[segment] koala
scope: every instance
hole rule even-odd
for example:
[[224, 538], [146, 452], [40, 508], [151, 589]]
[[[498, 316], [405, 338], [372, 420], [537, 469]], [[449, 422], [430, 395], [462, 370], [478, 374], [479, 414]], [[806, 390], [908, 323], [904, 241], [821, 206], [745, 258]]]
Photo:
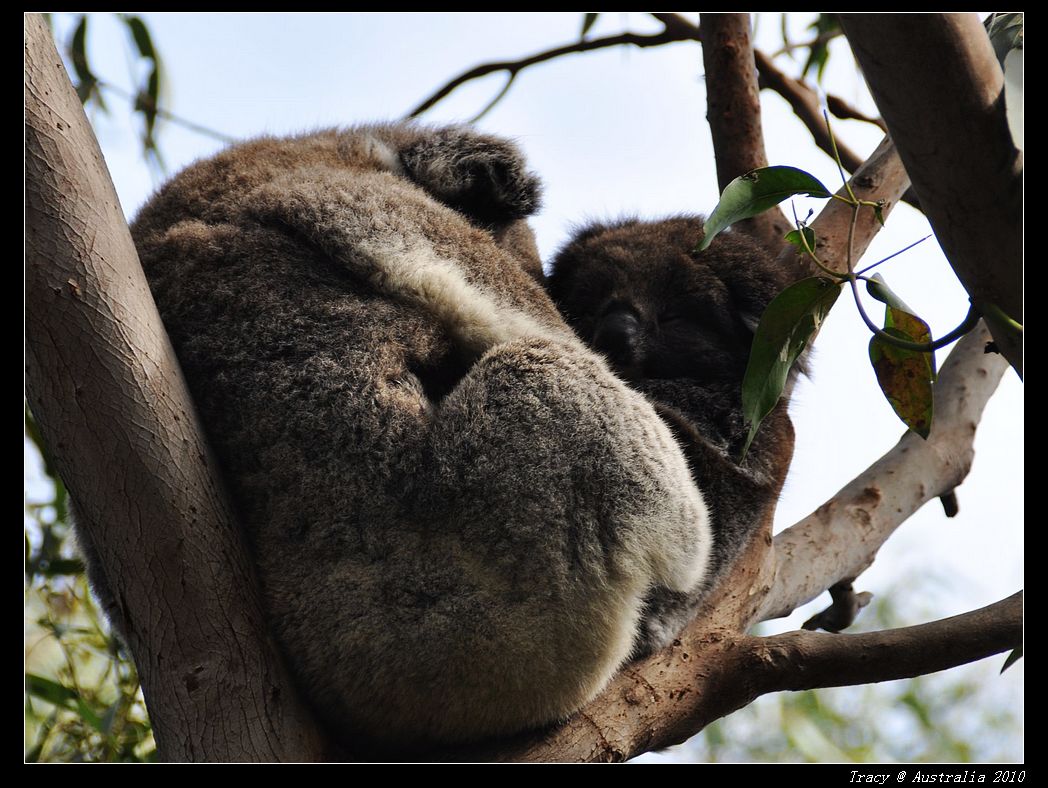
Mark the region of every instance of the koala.
[[548, 291], [571, 326], [594, 349], [604, 355], [618, 374], [651, 402], [684, 447], [695, 482], [708, 505], [713, 535], [711, 562], [704, 582], [689, 591], [654, 587], [647, 600], [635, 656], [661, 648], [693, 617], [707, 590], [762, 524], [776, 502], [793, 454], [794, 434], [787, 412], [788, 393], [761, 426], [743, 462], [741, 454], [747, 432], [741, 410], [741, 385], [754, 332], [764, 307], [791, 281], [764, 249], [745, 235], [731, 232], [718, 235], [706, 251], [694, 253], [704, 234], [702, 217], [679, 217], [653, 222], [631, 220], [585, 227], [554, 257], [547, 283]]
[[708, 511], [677, 438], [644, 396], [621, 381], [564, 321], [540, 283], [541, 267], [526, 217], [537, 209], [540, 185], [513, 144], [466, 129], [389, 124], [249, 141], [188, 167], [151, 198], [132, 225], [134, 241], [257, 566], [267, 620], [303, 695], [335, 739], [401, 746], [478, 741], [562, 720], [596, 695], [636, 647], [653, 588], [686, 595], [704, 584], [713, 544]]

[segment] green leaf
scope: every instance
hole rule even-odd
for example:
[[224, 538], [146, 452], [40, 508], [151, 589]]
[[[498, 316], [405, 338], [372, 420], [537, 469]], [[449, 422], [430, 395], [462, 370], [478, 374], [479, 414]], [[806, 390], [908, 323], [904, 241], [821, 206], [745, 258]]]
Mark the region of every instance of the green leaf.
[[120, 18], [125, 22], [142, 57], [157, 61], [156, 52], [146, 25], [138, 17], [124, 15]]
[[82, 103], [86, 105], [93, 96], [97, 97], [100, 108], [106, 109], [97, 90], [97, 79], [92, 72], [89, 66], [86, 49], [86, 39], [88, 19], [87, 15], [82, 15], [78, 24], [75, 29], [69, 45], [69, 53], [77, 80], [76, 91]]
[[[900, 297], [893, 292], [880, 274], [875, 274], [867, 282], [867, 290], [870, 295], [887, 305], [885, 316], [885, 328], [895, 328], [912, 337], [912, 341], [920, 343], [931, 343], [933, 339], [929, 325], [916, 315], [915, 311], [905, 304]], [[934, 352], [909, 351], [918, 353], [925, 358], [929, 377], [932, 382], [936, 379], [936, 366]]]
[[43, 562], [45, 565], [40, 567], [40, 574], [46, 577], [65, 576], [74, 576], [82, 574], [85, 570], [84, 563], [78, 559], [59, 559]]
[[52, 680], [35, 674], [26, 674], [26, 687], [29, 694], [57, 706], [74, 709], [79, 698], [78, 692]]
[[[816, 78], [818, 82], [822, 82], [829, 55], [829, 43], [826, 39], [811, 47], [805, 64], [802, 71], [802, 77], [807, 77], [812, 69], [816, 69]], [[840, 29], [839, 21], [835, 14], [820, 14], [814, 23], [807, 28], [813, 30], [817, 37]]]
[[879, 274], [874, 274], [866, 283], [868, 293], [877, 300], [891, 307], [913, 314], [913, 310], [908, 307], [888, 286], [883, 277]]
[[83, 699], [78, 697], [76, 700], [76, 707], [80, 714], [81, 718], [97, 731], [104, 734], [106, 733], [101, 719], [87, 704]]
[[1011, 652], [1005, 662], [1000, 672], [1002, 673], [1006, 670], [1023, 656], [1023, 648], [1020, 646]]
[[878, 201], [874, 208], [875, 217], [882, 228], [885, 226], [884, 213], [883, 213], [885, 205], [884, 201]]
[[803, 170], [786, 166], [774, 166], [754, 170], [733, 180], [724, 190], [718, 204], [705, 223], [705, 236], [696, 251], [705, 250], [718, 233], [738, 221], [757, 215], [794, 195], [803, 194], [826, 199], [832, 195], [818, 179]]
[[[879, 384], [889, 403], [902, 421], [912, 430], [927, 440], [930, 431], [933, 413], [932, 384], [934, 377], [933, 366], [931, 362], [932, 354], [900, 348], [885, 342], [875, 335], [870, 341], [869, 354]], [[897, 327], [885, 326], [885, 333], [906, 341], [921, 342], [929, 340], [913, 336]]]
[[584, 38], [598, 18], [599, 14], [591, 12], [585, 14], [581, 31], [580, 38]]
[[793, 230], [786, 234], [785, 239], [788, 243], [792, 244], [797, 247], [799, 251], [806, 254], [810, 252], [814, 252], [816, 248], [816, 233], [809, 227], [803, 227], [799, 230]]
[[792, 284], [774, 298], [762, 315], [754, 339], [742, 386], [742, 407], [749, 431], [742, 453], [744, 457], [761, 422], [774, 407], [780, 398], [787, 381], [790, 369], [811, 338], [816, 333], [841, 292], [841, 284], [825, 277], [812, 277]]

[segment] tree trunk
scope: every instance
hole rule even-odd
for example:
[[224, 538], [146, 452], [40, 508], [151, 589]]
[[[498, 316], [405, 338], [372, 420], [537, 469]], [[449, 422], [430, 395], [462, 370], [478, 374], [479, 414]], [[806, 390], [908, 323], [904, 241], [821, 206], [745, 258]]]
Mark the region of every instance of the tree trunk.
[[26, 387], [30, 404], [59, 472], [77, 505], [79, 526], [98, 550], [102, 570], [124, 622], [126, 639], [138, 669], [160, 756], [163, 760], [208, 761], [316, 760], [324, 745], [308, 712], [302, 707], [264, 625], [251, 564], [222, 489], [172, 349], [158, 315], [100, 151], [41, 16], [25, 16], [26, 216]]

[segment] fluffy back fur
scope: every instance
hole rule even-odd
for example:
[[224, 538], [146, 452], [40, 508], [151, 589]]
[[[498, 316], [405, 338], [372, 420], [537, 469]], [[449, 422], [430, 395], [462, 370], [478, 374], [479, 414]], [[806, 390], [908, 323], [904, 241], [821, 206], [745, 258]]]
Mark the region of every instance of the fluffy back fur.
[[537, 281], [542, 271], [525, 218], [538, 205], [538, 183], [512, 144], [463, 129], [388, 125], [248, 142], [188, 168], [162, 189], [142, 211], [132, 228], [144, 267], [253, 549], [271, 625], [307, 698], [337, 736], [401, 743], [471, 740], [516, 731], [564, 717], [595, 695], [635, 646], [645, 599], [654, 586], [687, 594], [704, 580], [711, 543], [706, 508], [677, 442], [646, 400], [615, 378], [603, 360], [574, 337]]

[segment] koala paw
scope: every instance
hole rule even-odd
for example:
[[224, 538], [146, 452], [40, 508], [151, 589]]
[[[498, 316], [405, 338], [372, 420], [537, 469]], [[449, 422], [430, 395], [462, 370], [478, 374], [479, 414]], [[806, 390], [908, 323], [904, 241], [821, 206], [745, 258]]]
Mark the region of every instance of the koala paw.
[[450, 128], [422, 138], [400, 150], [401, 162], [410, 177], [442, 202], [483, 225], [497, 224], [523, 218], [534, 213], [539, 208], [539, 179], [527, 170], [522, 156], [513, 144], [460, 128]]

